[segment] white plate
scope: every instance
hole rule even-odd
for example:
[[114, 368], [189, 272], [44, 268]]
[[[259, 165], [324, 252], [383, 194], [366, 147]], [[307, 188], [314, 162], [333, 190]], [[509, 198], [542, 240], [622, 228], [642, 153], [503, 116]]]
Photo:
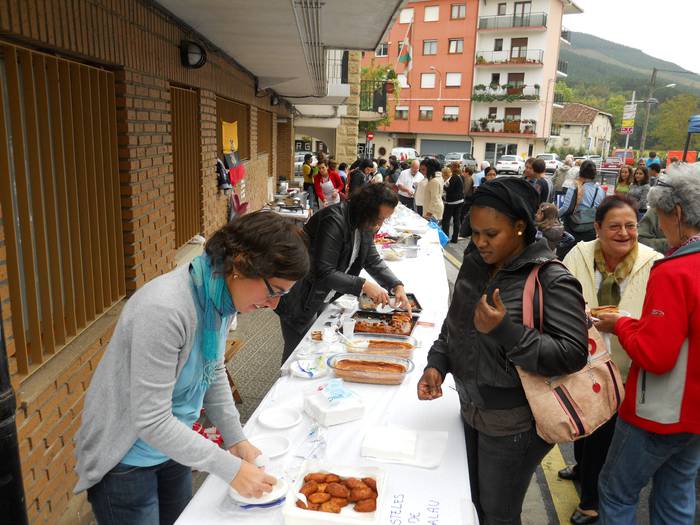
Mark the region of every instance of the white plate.
[[239, 494], [235, 489], [231, 488], [229, 492], [229, 496], [238, 503], [245, 504], [261, 505], [269, 503], [279, 499], [285, 495], [289, 488], [287, 481], [278, 477], [277, 482], [270, 493], [265, 494], [259, 498], [249, 497], [245, 497]]
[[290, 440], [281, 435], [271, 434], [261, 434], [249, 438], [249, 441], [256, 447], [261, 450], [262, 453], [269, 458], [274, 458], [282, 455], [286, 453], [290, 447]]
[[291, 407], [274, 407], [262, 411], [258, 416], [258, 422], [264, 426], [273, 429], [287, 429], [295, 426], [301, 422], [302, 416], [300, 411]]
[[325, 364], [325, 360], [321, 360], [319, 364], [316, 359], [300, 359], [291, 363], [290, 368], [291, 374], [297, 377], [305, 379], [314, 379], [322, 377], [328, 374], [328, 368]]

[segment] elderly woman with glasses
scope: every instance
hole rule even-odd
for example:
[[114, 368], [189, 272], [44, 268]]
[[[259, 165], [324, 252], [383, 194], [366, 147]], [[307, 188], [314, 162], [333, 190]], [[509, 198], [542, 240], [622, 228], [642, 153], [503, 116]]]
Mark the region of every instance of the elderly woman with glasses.
[[633, 363], [626, 384], [626, 395], [621, 408], [608, 458], [600, 477], [601, 515], [604, 523], [627, 525], [635, 523], [640, 490], [653, 480], [649, 504], [651, 523], [694, 524], [696, 508], [696, 481], [700, 460], [700, 306], [700, 164], [673, 165], [650, 191], [648, 201], [659, 217], [659, 224], [672, 249], [669, 255], [655, 264], [649, 277], [642, 316], [600, 315], [599, 330], [615, 333]]
[[[637, 317], [642, 310], [649, 273], [654, 263], [661, 255], [653, 249], [638, 243], [636, 203], [630, 197], [618, 194], [605, 198], [596, 211], [595, 222], [596, 240], [578, 243], [567, 255], [563, 262], [582, 285], [584, 298], [595, 314], [595, 309], [604, 306], [615, 307]], [[598, 518], [598, 476], [605, 460], [615, 426], [614, 418], [592, 434], [574, 443], [576, 465], [562, 470], [559, 474], [563, 479], [578, 479], [581, 483], [581, 501], [571, 520], [575, 525], [595, 522]], [[615, 337], [611, 337], [612, 357], [625, 379], [629, 370], [630, 360]]]
[[[363, 293], [379, 304], [388, 304], [390, 291], [395, 295], [397, 306], [410, 310], [410, 305], [402, 284], [379, 256], [374, 243], [374, 235], [386, 219], [392, 215], [398, 203], [398, 195], [386, 184], [372, 184], [361, 188], [351, 195], [348, 201], [328, 207], [313, 215], [303, 228], [309, 238], [310, 272], [292, 288], [289, 294], [283, 298], [276, 310], [280, 318], [284, 342], [283, 363], [288, 358], [302, 339], [318, 315], [338, 294], [350, 294], [358, 296]], [[358, 275], [364, 268], [377, 282], [370, 281]]]
[[[124, 305], [111, 340], [93, 376], [85, 398], [81, 427], [76, 436], [76, 472], [79, 478], [75, 492], [86, 491], [98, 524], [173, 524], [192, 497], [192, 468], [214, 474], [245, 496], [259, 496], [271, 490], [276, 480], [254, 464], [260, 451], [245, 439], [224, 367], [226, 336], [234, 315], [278, 305], [279, 297], [308, 272], [309, 261], [302, 231], [272, 212], [258, 212], [240, 217], [219, 230], [206, 242], [205, 253], [187, 264], [153, 280], [135, 292]], [[192, 428], [203, 407], [223, 436], [224, 449], [199, 435]]]

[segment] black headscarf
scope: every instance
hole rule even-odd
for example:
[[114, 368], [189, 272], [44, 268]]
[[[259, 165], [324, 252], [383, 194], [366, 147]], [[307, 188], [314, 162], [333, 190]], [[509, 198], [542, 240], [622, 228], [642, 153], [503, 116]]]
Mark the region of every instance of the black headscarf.
[[494, 209], [514, 220], [522, 220], [527, 224], [524, 233], [524, 238], [526, 245], [534, 243], [537, 231], [534, 218], [539, 202], [539, 195], [533, 186], [526, 179], [512, 177], [496, 178], [479, 186], [473, 196], [472, 206], [486, 207]]

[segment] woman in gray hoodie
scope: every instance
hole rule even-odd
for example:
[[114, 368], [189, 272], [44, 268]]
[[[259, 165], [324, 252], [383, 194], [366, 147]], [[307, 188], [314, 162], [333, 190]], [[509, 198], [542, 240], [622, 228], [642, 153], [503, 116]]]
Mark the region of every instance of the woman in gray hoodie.
[[[281, 296], [308, 271], [309, 263], [303, 232], [272, 212], [258, 212], [239, 217], [216, 232], [206, 244], [205, 253], [188, 264], [157, 278], [140, 288], [125, 304], [105, 354], [95, 372], [86, 395], [81, 427], [76, 436], [77, 475], [76, 493], [86, 490], [98, 524], [173, 524], [192, 497], [191, 468], [214, 474], [228, 483], [242, 495], [258, 497], [271, 490], [276, 481], [253, 463], [261, 452], [245, 439], [225, 372], [224, 359], [227, 332], [235, 314], [277, 305]], [[198, 434], [192, 427], [203, 408], [224, 437], [224, 449]]]

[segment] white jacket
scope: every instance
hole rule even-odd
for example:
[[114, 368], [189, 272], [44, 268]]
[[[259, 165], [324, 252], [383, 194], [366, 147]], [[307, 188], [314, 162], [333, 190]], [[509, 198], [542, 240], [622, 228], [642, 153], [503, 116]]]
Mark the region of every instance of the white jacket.
[[430, 180], [425, 179], [418, 184], [424, 186], [423, 215], [425, 216], [430, 213], [434, 217], [439, 220], [441, 220], [444, 212], [444, 203], [442, 199], [442, 195], [444, 183], [442, 176], [440, 174], [436, 174], [434, 178]]
[[[642, 244], [638, 244], [638, 254], [631, 273], [626, 280], [619, 305], [619, 309], [629, 313], [631, 317], [638, 318], [641, 314], [644, 301], [649, 273], [655, 261], [663, 257], [660, 253]], [[563, 262], [574, 276], [578, 279], [582, 286], [584, 298], [591, 308], [598, 307], [597, 290], [595, 276], [595, 264], [594, 259], [596, 240], [587, 242], [580, 242], [568, 253]], [[619, 343], [618, 339], [615, 335], [611, 335], [611, 348], [613, 360], [619, 368], [625, 381], [630, 367], [630, 359]]]

